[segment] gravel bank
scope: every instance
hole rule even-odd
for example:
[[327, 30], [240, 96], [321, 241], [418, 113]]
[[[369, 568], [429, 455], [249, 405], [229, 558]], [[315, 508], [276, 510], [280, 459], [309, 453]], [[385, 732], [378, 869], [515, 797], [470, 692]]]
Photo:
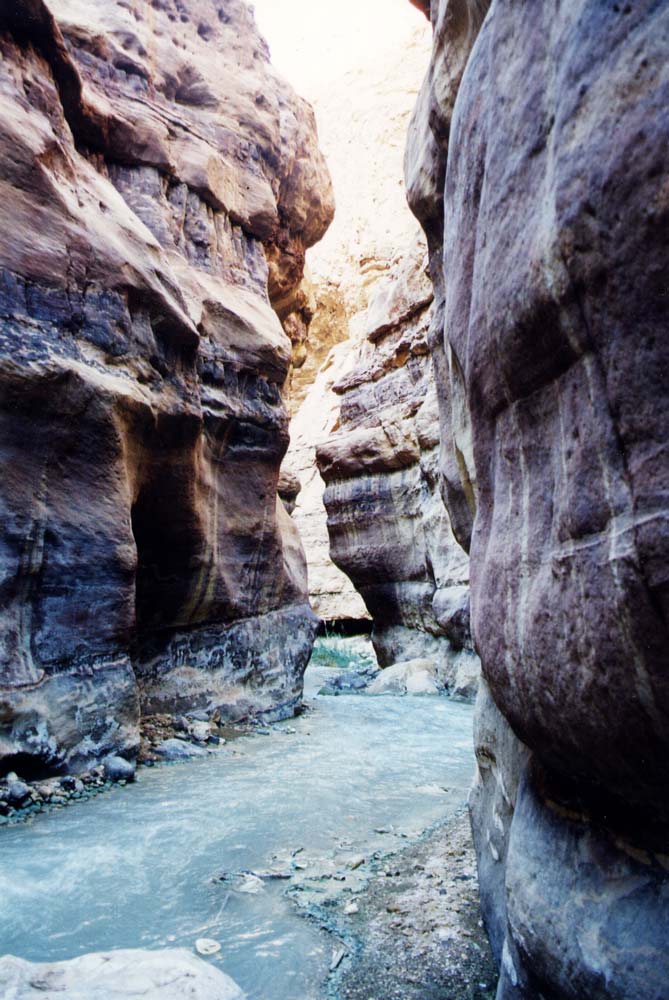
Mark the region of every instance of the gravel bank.
[[[495, 1000], [497, 973], [481, 922], [475, 860], [467, 813], [463, 811], [452, 821], [405, 850], [383, 860], [373, 878], [362, 893], [341, 901], [336, 920], [349, 943], [353, 942], [350, 955], [331, 979], [330, 994], [339, 1000]], [[359, 912], [344, 912], [357, 907]]]

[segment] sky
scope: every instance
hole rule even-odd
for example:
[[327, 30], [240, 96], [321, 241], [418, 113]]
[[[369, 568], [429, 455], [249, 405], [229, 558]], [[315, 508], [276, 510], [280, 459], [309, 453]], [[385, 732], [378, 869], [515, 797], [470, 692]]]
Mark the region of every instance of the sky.
[[253, 0], [258, 24], [270, 46], [273, 64], [303, 96], [310, 98], [322, 91], [323, 85], [351, 69], [359, 69], [386, 47], [395, 48], [417, 24], [425, 24], [425, 18], [406, 0], [295, 0]]

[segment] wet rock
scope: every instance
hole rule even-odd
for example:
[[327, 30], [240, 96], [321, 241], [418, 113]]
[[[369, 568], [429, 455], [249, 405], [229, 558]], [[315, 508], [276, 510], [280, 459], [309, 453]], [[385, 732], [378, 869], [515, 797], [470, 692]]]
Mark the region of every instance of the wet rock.
[[136, 768], [134, 763], [118, 756], [113, 756], [105, 759], [103, 763], [105, 778], [109, 781], [116, 782], [122, 780], [128, 782], [134, 781]]
[[46, 996], [57, 996], [63, 1000], [121, 1000], [135, 998], [146, 1000], [182, 1000], [186, 996], [194, 1000], [244, 1000], [244, 995], [231, 978], [213, 966], [200, 960], [184, 949], [160, 951], [121, 950], [105, 953], [92, 953], [59, 963], [33, 963], [11, 956], [0, 957], [0, 992], [17, 1000], [31, 1000]]
[[248, 874], [238, 881], [234, 887], [237, 892], [250, 895], [257, 895], [263, 892], [265, 888], [262, 879], [251, 874]]
[[198, 954], [204, 956], [210, 956], [219, 953], [221, 950], [221, 943], [215, 940], [208, 938], [200, 938], [195, 941], [195, 949]]
[[360, 867], [365, 863], [365, 857], [359, 854], [358, 855], [354, 855], [348, 858], [346, 862], [346, 866], [351, 870], [355, 870]]
[[330, 970], [331, 972], [337, 969], [347, 954], [347, 950], [344, 948], [340, 948], [333, 951], [332, 959], [330, 965]]
[[449, 690], [450, 696], [455, 700], [470, 702], [475, 700], [480, 680], [480, 662], [476, 654], [468, 650], [462, 650], [453, 658], [454, 671], [455, 675]]
[[364, 691], [370, 682], [370, 674], [363, 672], [348, 671], [338, 675], [328, 680], [326, 684], [319, 692], [322, 695], [336, 695]]
[[177, 738], [170, 738], [157, 744], [154, 748], [154, 752], [161, 758], [167, 761], [174, 761], [183, 760], [206, 756], [206, 750], [201, 747]]
[[31, 797], [31, 787], [24, 782], [17, 779], [8, 782], [7, 789], [5, 793], [5, 798], [8, 803], [15, 808], [19, 808], [27, 803]]
[[191, 723], [188, 729], [190, 737], [199, 743], [206, 743], [210, 738], [212, 734], [212, 730], [209, 722], [201, 721], [196, 721]]

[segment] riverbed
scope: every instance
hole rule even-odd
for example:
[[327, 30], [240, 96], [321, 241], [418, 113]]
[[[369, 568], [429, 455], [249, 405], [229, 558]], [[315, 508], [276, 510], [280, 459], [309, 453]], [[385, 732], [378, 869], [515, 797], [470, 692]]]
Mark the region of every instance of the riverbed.
[[[213, 960], [239, 983], [251, 1000], [318, 1000], [338, 947], [329, 933], [304, 915], [333, 895], [354, 894], [364, 888], [373, 861], [405, 846], [461, 810], [473, 775], [472, 707], [440, 697], [374, 697], [360, 693], [328, 697], [317, 694], [334, 669], [324, 665], [324, 641], [306, 675], [305, 699], [309, 709], [297, 719], [267, 727], [196, 760], [141, 770], [136, 783], [0, 831], [0, 951], [39, 961], [63, 960], [86, 952], [120, 948], [193, 947], [197, 938], [209, 938], [222, 944]], [[360, 648], [360, 640], [352, 640], [351, 656]]]

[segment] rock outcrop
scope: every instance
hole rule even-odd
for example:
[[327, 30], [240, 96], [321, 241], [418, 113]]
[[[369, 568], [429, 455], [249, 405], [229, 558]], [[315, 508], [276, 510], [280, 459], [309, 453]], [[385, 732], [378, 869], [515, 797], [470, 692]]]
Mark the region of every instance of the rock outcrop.
[[61, 1000], [187, 1000], [244, 1000], [244, 994], [228, 975], [183, 948], [160, 951], [123, 950], [87, 954], [68, 961], [52, 963], [33, 963], [10, 956], [0, 957], [0, 987], [3, 996], [19, 1000], [57, 996]]
[[[391, 265], [404, 248], [421, 240], [420, 228], [406, 205], [402, 161], [407, 128], [429, 53], [429, 28], [422, 17], [392, 1], [387, 4], [387, 23], [362, 65], [359, 46], [349, 44], [334, 61], [326, 62], [322, 77], [304, 80], [318, 116], [320, 140], [332, 173], [338, 209], [336, 219], [323, 240], [308, 253], [313, 313], [302, 364], [291, 373], [291, 443], [286, 463], [302, 484], [293, 515], [303, 541], [308, 562], [310, 598], [315, 612], [326, 621], [366, 619], [370, 614], [350, 579], [330, 559], [327, 517], [323, 502], [324, 484], [315, 464], [316, 448], [337, 425], [341, 398], [331, 388], [351, 370], [365, 336], [365, 313], [379, 283], [385, 282]], [[327, 44], [345, 46], [351, 37], [346, 19], [340, 20], [339, 31]], [[373, 15], [367, 9], [362, 15], [365, 25]]]
[[441, 684], [461, 696], [473, 693], [479, 665], [471, 647], [469, 624], [468, 559], [453, 537], [438, 486], [439, 425], [433, 373], [427, 340], [433, 295], [421, 246], [394, 266], [366, 312], [366, 339], [354, 356], [349, 371], [332, 389], [341, 397], [337, 425], [317, 449], [318, 468], [326, 484], [325, 497], [332, 559], [353, 581], [373, 619], [373, 643], [381, 666], [417, 658], [432, 658]]
[[19, 0], [2, 8], [0, 78], [0, 315], [2, 459], [0, 569], [0, 768], [26, 774], [79, 769], [110, 752], [132, 757], [138, 746], [138, 714], [199, 709], [234, 717], [253, 711], [290, 712], [299, 699], [314, 628], [299, 537], [277, 494], [280, 465], [288, 443], [288, 417], [281, 395], [292, 351], [269, 297], [286, 318], [302, 308], [298, 292], [306, 248], [322, 236], [333, 214], [332, 193], [310, 110], [274, 73], [248, 7], [240, 0], [106, 0], [90, 5], [71, 0]]
[[479, 772], [471, 803], [486, 924], [501, 967], [498, 1000], [544, 996], [564, 1000], [666, 1000], [669, 994], [669, 668], [667, 625], [669, 584], [669, 396], [667, 392], [669, 297], [669, 203], [666, 174], [669, 140], [669, 7], [654, 2], [538, 4], [531, 0], [498, 0], [490, 6], [475, 0], [433, 1], [434, 53], [412, 126], [407, 156], [409, 198], [429, 237], [436, 303], [431, 339], [442, 419], [442, 485], [456, 536], [471, 550], [471, 625], [487, 683], [479, 697], [477, 740]]

